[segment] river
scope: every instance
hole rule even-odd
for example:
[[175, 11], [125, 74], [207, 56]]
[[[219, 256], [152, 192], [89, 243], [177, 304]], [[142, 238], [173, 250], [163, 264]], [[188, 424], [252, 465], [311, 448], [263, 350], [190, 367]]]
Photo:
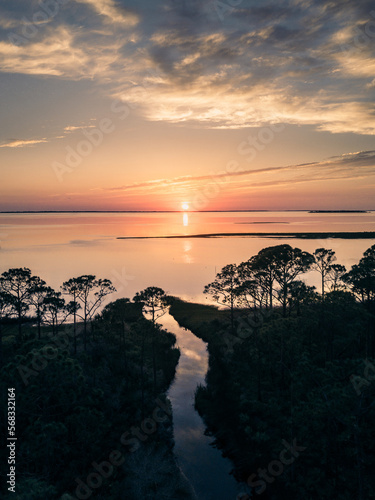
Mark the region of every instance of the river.
[[175, 378], [167, 394], [172, 403], [173, 413], [175, 446], [174, 451], [181, 469], [194, 489], [199, 500], [235, 500], [239, 491], [237, 483], [230, 473], [233, 467], [229, 459], [224, 458], [219, 450], [212, 446], [213, 438], [205, 435], [205, 427], [204, 423], [194, 407], [194, 393], [198, 384], [205, 384], [205, 377], [208, 367], [208, 355], [205, 343], [194, 335], [191, 331], [181, 328], [171, 315], [167, 314], [158, 320], [164, 328], [176, 335], [181, 354]]

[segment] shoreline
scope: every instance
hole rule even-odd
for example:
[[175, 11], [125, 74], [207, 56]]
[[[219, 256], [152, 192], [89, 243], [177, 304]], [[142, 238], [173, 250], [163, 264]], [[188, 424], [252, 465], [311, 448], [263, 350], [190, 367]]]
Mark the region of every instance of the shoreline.
[[191, 214], [196, 213], [258, 213], [271, 212], [269, 213], [278, 212], [303, 212], [311, 214], [364, 214], [374, 212], [375, 209], [357, 210], [322, 210], [300, 209], [241, 209], [237, 210], [186, 210], [188, 211], [180, 210], [26, 210], [0, 211], [0, 215], [19, 214], [19, 215], [26, 214], [97, 214], [116, 213], [120, 214], [133, 213], [182, 213], [186, 212]]
[[313, 232], [311, 233], [212, 233], [202, 234], [180, 235], [149, 236], [122, 236], [115, 238], [119, 240], [148, 239], [174, 239], [197, 238], [214, 238], [237, 237], [247, 237], [270, 238], [310, 239], [327, 239], [331, 238], [346, 239], [375, 239], [375, 232], [333, 232], [319, 233]]

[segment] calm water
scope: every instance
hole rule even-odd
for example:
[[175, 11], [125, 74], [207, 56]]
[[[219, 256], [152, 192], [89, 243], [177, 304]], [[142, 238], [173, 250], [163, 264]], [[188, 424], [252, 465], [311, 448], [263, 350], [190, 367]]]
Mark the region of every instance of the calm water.
[[181, 468], [194, 489], [199, 500], [235, 500], [238, 490], [236, 482], [230, 472], [233, 467], [229, 460], [223, 458], [220, 451], [211, 445], [213, 438], [206, 436], [204, 423], [194, 408], [194, 393], [198, 384], [205, 384], [205, 377], [208, 367], [208, 355], [205, 343], [196, 337], [188, 330], [181, 328], [169, 313], [158, 320], [169, 331], [173, 332], [176, 336], [181, 355], [175, 379], [169, 391], [168, 395], [172, 403], [174, 428], [175, 446], [174, 450]]
[[[214, 279], [215, 275], [225, 264], [245, 261], [264, 247], [286, 242], [308, 251], [321, 247], [334, 248], [339, 262], [349, 267], [357, 262], [363, 253], [375, 240], [307, 240], [255, 237], [200, 239], [188, 238], [192, 234], [231, 232], [305, 232], [338, 231], [375, 231], [375, 213], [359, 214], [310, 214], [306, 212], [250, 212], [246, 213], [209, 213], [93, 214], [0, 214], [0, 273], [11, 267], [28, 267], [56, 289], [67, 279], [84, 274], [92, 274], [112, 280], [119, 292], [111, 297], [133, 297], [136, 292], [148, 286], [159, 286], [169, 293], [189, 300], [207, 301], [202, 292], [205, 285]], [[184, 239], [118, 240], [117, 236], [160, 236], [164, 235], [187, 235]], [[310, 273], [307, 278], [311, 284], [319, 285], [318, 273]]]

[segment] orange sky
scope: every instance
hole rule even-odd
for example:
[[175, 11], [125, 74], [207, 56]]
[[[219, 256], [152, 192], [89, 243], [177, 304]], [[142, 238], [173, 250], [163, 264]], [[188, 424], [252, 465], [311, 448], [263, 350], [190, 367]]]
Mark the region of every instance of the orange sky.
[[0, 210], [179, 210], [185, 200], [192, 210], [279, 209], [373, 209], [375, 173], [374, 131], [375, 51], [375, 14], [365, 0], [351, 5], [334, 2], [291, 0], [279, 4], [246, 0], [219, 11], [215, 3], [152, 1], [72, 0], [49, 12], [36, 2], [6, 0], [0, 8], [0, 89], [3, 99], [0, 128]]

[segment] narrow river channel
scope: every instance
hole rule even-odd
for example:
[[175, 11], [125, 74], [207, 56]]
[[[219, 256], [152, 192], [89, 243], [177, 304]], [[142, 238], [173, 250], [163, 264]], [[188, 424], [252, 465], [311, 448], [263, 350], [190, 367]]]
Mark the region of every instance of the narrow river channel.
[[177, 344], [181, 351], [181, 355], [174, 380], [167, 394], [172, 403], [173, 413], [175, 446], [174, 451], [183, 472], [193, 487], [199, 500], [235, 500], [239, 490], [236, 481], [230, 473], [232, 465], [229, 460], [222, 457], [220, 450], [212, 446], [213, 438], [205, 435], [205, 426], [201, 418], [194, 408], [194, 393], [198, 384], [205, 384], [205, 377], [208, 367], [208, 355], [205, 343], [194, 335], [191, 331], [181, 328], [171, 315], [167, 314], [158, 320], [165, 329], [175, 334], [177, 338]]

